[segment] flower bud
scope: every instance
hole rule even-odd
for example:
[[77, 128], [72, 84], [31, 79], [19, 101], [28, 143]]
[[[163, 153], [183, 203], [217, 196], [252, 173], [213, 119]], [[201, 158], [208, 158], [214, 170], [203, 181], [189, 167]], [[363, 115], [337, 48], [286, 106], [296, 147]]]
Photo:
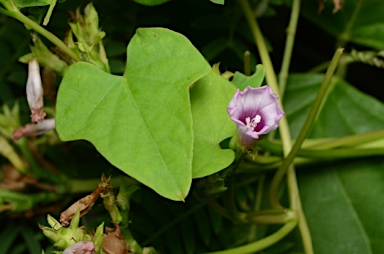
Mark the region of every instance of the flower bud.
[[14, 141], [16, 141], [22, 137], [29, 136], [35, 136], [43, 134], [50, 130], [54, 129], [55, 127], [55, 120], [54, 118], [52, 119], [48, 119], [40, 121], [42, 122], [37, 123], [33, 123], [27, 124], [17, 129], [13, 132], [12, 139]]
[[42, 83], [40, 75], [39, 65], [36, 59], [32, 59], [29, 63], [28, 77], [26, 89], [28, 103], [31, 111], [31, 118], [32, 122], [41, 122], [45, 118], [46, 114], [43, 108], [43, 90]]
[[[89, 241], [92, 239], [91, 235], [87, 234], [84, 228], [78, 226], [78, 219], [80, 215], [79, 211], [75, 216], [75, 222], [69, 227], [62, 227], [57, 221], [57, 220], [52, 217], [48, 217], [48, 222], [51, 227], [40, 226], [40, 228], [43, 232], [43, 234], [54, 242], [54, 246], [62, 250], [67, 248], [75, 244], [80, 241]], [[84, 252], [87, 253], [92, 253], [90, 252]], [[72, 253], [71, 251], [67, 253]], [[76, 253], [78, 252], [73, 252]]]

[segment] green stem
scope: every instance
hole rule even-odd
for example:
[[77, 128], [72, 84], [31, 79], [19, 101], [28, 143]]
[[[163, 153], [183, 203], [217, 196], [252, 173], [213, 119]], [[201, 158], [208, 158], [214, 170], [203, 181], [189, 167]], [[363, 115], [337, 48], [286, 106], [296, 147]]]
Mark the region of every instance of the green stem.
[[0, 13], [1, 13], [16, 19], [23, 23], [25, 25], [31, 28], [35, 31], [43, 36], [53, 43], [55, 45], [61, 49], [61, 50], [75, 61], [79, 61], [81, 60], [72, 50], [67, 47], [67, 45], [53, 34], [47, 30], [42, 27], [38, 24], [21, 13], [18, 9], [6, 10], [2, 8], [0, 8]]
[[260, 55], [261, 60], [265, 68], [266, 72], [266, 78], [269, 85], [274, 92], [278, 94], [278, 86], [276, 76], [265, 42], [262, 34], [258, 24], [254, 16], [251, 8], [247, 0], [239, 0], [240, 3], [253, 35]]
[[45, 26], [47, 26], [51, 16], [54, 8], [56, 4], [57, 1], [55, 0], [53, 1], [52, 1], [50, 5], [46, 15], [44, 19], [43, 24]]
[[346, 149], [324, 150], [314, 150], [304, 149], [297, 154], [301, 157], [311, 158], [322, 159], [339, 159], [354, 158], [361, 157], [376, 156], [380, 156], [384, 155], [384, 148], [369, 148], [355, 149], [351, 148], [353, 149]]
[[354, 24], [361, 10], [363, 4], [363, 0], [357, 0], [354, 5], [354, 9], [352, 14], [348, 20], [343, 33], [342, 32], [338, 38], [338, 39], [336, 47], [344, 47], [345, 44], [349, 41], [351, 36], [351, 32], [354, 26]]
[[[239, 167], [239, 173], [244, 174], [252, 174], [259, 173], [257, 174], [265, 173], [265, 171], [276, 171], [276, 169], [280, 166], [281, 166], [283, 160], [279, 157], [273, 157], [275, 160], [275, 162], [267, 164], [260, 164], [248, 163], [244, 163], [240, 169]], [[320, 163], [323, 161], [319, 160], [311, 159], [295, 158], [294, 163], [294, 164], [299, 166], [302, 165], [307, 165]]]
[[[272, 63], [267, 50], [262, 34], [248, 2], [248, 0], [239, 0], [255, 40], [262, 62], [266, 70], [266, 78], [268, 83], [274, 92], [280, 95], [279, 102], [281, 109], [283, 109], [282, 102], [282, 97], [279, 91], [275, 74]], [[301, 207], [300, 199], [294, 166], [290, 164], [287, 172], [288, 178], [287, 176], [289, 196], [291, 205], [297, 212], [299, 219], [299, 227], [302, 237], [305, 252], [310, 254], [313, 253], [312, 245], [309, 231], [304, 214]], [[283, 145], [284, 155], [287, 156], [292, 147], [290, 133], [287, 119], [284, 115], [280, 121], [280, 125], [279, 130]]]
[[[14, 2], [10, 2], [7, 0], [0, 0], [0, 3], [3, 4], [4, 7], [9, 10], [18, 10], [18, 8], [12, 3]], [[5, 11], [4, 9], [0, 7], [0, 9]]]
[[[48, 203], [54, 201], [55, 201], [60, 197], [58, 193], [52, 192], [44, 192], [31, 194], [23, 193], [19, 193], [7, 190], [1, 189], [0, 190], [0, 200], [2, 200], [2, 202], [10, 204], [12, 206], [11, 210], [14, 211], [21, 212], [29, 210], [33, 208], [36, 204], [41, 203]], [[0, 207], [2, 206], [4, 205], [0, 205]]]
[[26, 169], [21, 158], [20, 157], [13, 148], [3, 136], [0, 136], [0, 154], [9, 160], [15, 169], [16, 169], [22, 173], [26, 173]]
[[276, 243], [282, 239], [287, 235], [296, 227], [298, 222], [296, 218], [293, 220], [288, 222], [277, 231], [271, 235], [264, 238], [258, 241], [249, 244], [234, 248], [221, 251], [211, 252], [206, 254], [243, 254], [254, 253], [260, 251], [269, 247]]
[[[360, 12], [363, 4], [363, 0], [357, 0], [354, 5], [354, 9], [352, 14], [348, 20], [343, 33], [342, 32], [338, 38], [338, 39], [336, 47], [344, 47], [347, 42], [351, 40], [352, 30], [354, 26], [356, 20], [359, 15]], [[345, 76], [347, 72], [348, 65], [351, 63], [348, 58], [341, 58], [340, 61], [339, 67], [335, 76], [340, 77], [338, 78], [344, 79]]]
[[[384, 155], [384, 148], [380, 147], [376, 148], [338, 148], [336, 141], [336, 143], [324, 144], [324, 146], [314, 147], [317, 149], [300, 149], [297, 153], [297, 157], [309, 158], [316, 159], [341, 159], [372, 156], [377, 156]], [[266, 141], [262, 143], [262, 146], [260, 142], [260, 147], [273, 153], [273, 154], [282, 155], [283, 153], [282, 146], [274, 142]], [[257, 158], [260, 162], [265, 164], [270, 163], [274, 163], [278, 160], [274, 155], [269, 157], [261, 158]], [[336, 148], [338, 149], [330, 149], [332, 148]]]
[[361, 134], [357, 134], [334, 139], [321, 142], [306, 147], [306, 148], [323, 149], [328, 149], [345, 146], [356, 146], [361, 145], [382, 139], [384, 139], [384, 130], [380, 130], [378, 131], [365, 133]]
[[289, 24], [287, 30], [287, 34], [285, 48], [284, 53], [281, 70], [279, 74], [279, 82], [280, 96], [283, 97], [285, 93], [286, 84], [288, 76], [289, 70], [293, 49], [298, 21], [299, 17], [301, 1], [299, 0], [294, 0], [292, 4], [291, 13]]
[[248, 51], [248, 50], [244, 52], [244, 73], [246, 76], [250, 76], [251, 74], [251, 66], [250, 51]]
[[330, 61], [326, 61], [318, 65], [313, 67], [306, 72], [308, 73], [317, 73], [322, 72], [326, 70], [330, 63]]
[[[369, 145], [369, 143], [380, 142], [384, 139], [384, 130], [377, 131], [351, 135], [338, 138], [313, 139], [306, 139], [303, 144], [302, 147], [309, 150], [322, 150], [338, 148], [343, 147], [353, 147], [357, 148], [361, 147], [365, 145]], [[270, 151], [277, 154], [283, 154], [282, 146], [280, 141], [276, 140], [271, 140], [263, 139], [262, 141], [258, 142], [258, 146], [265, 150]], [[301, 151], [305, 149], [301, 149]]]
[[284, 224], [290, 221], [298, 219], [297, 218], [297, 216], [295, 212], [291, 210], [283, 209], [269, 209], [267, 210], [262, 210], [245, 214], [245, 216], [244, 220], [252, 223], [259, 224]]
[[308, 135], [313, 125], [315, 119], [321, 106], [324, 97], [328, 88], [334, 72], [337, 66], [340, 57], [342, 53], [342, 49], [338, 49], [335, 54], [327, 71], [318, 93], [313, 104], [305, 122], [296, 140], [292, 149], [282, 164], [279, 168], [272, 181], [270, 191], [270, 201], [273, 207], [280, 207], [277, 193], [282, 180], [288, 168], [292, 163], [300, 149], [302, 144]]

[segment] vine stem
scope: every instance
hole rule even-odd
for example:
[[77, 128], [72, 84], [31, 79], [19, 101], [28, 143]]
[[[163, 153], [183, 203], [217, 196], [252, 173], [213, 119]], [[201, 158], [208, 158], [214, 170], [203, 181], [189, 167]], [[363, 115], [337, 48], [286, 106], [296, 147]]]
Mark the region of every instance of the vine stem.
[[292, 148], [292, 149], [279, 168], [274, 177], [271, 184], [270, 195], [270, 201], [273, 206], [279, 206], [279, 202], [277, 194], [280, 184], [287, 169], [292, 163], [294, 159], [297, 155], [303, 143], [310, 131], [312, 127], [320, 108], [328, 88], [331, 82], [332, 77], [337, 65], [343, 50], [339, 48], [335, 53], [330, 65], [326, 73], [323, 81], [321, 85], [318, 93], [312, 106], [305, 122]]
[[[324, 143], [324, 147], [320, 146], [317, 146], [313, 148], [304, 148], [299, 150], [296, 155], [299, 157], [315, 159], [321, 159], [325, 160], [334, 159], [338, 159], [355, 158], [373, 156], [379, 156], [384, 155], [384, 148], [382, 148], [383, 143], [384, 139], [380, 143], [372, 145], [368, 144], [366, 146], [349, 148], [351, 147], [344, 147], [340, 148], [339, 146], [333, 147], [329, 147]], [[258, 145], [264, 150], [268, 150], [274, 154], [280, 155], [283, 153], [281, 145], [277, 143], [266, 140], [265, 140]], [[275, 162], [276, 156], [268, 156], [273, 159], [264, 160], [264, 164], [266, 163]], [[337, 143], [331, 143], [328, 145], [337, 145]], [[259, 161], [255, 160], [259, 163], [263, 163], [263, 161]]]
[[[240, 3], [253, 35], [260, 55], [261, 60], [266, 70], [266, 78], [269, 85], [276, 94], [279, 94], [279, 104], [283, 110], [282, 101], [282, 95], [279, 91], [275, 72], [264, 40], [256, 19], [254, 17], [250, 6], [247, 0], [239, 0]], [[302, 238], [305, 253], [312, 254], [313, 250], [311, 238], [309, 230], [301, 205], [295, 170], [292, 164], [288, 164], [287, 179], [291, 207], [296, 211], [299, 219], [298, 225]], [[280, 121], [279, 130], [283, 146], [284, 156], [287, 156], [291, 149], [292, 145], [288, 123], [285, 115]], [[300, 4], [299, 0], [293, 0], [299, 3], [293, 3], [297, 6], [296, 11], [291, 14], [291, 19], [298, 19], [298, 17], [293, 17], [299, 15], [299, 8]], [[287, 73], [288, 72], [291, 53], [288, 52], [284, 62]], [[287, 47], [293, 47], [294, 40], [290, 38]], [[289, 23], [297, 26], [297, 22], [292, 22]], [[296, 28], [289, 27], [291, 29], [296, 30]], [[279, 198], [277, 194], [275, 198]]]
[[6, 10], [2, 8], [0, 8], [0, 13], [4, 14], [10, 17], [14, 18], [18, 20], [28, 27], [32, 28], [32, 29], [46, 38], [59, 48], [66, 54], [70, 57], [75, 61], [81, 61], [81, 59], [61, 40], [53, 34], [23, 14], [16, 8], [12, 8], [12, 10]]
[[264, 249], [274, 244], [283, 238], [288, 234], [296, 227], [298, 222], [297, 219], [288, 222], [273, 234], [262, 239], [258, 241], [245, 245], [235, 248], [225, 250], [221, 251], [207, 253], [210, 254], [244, 254], [253, 253]]
[[286, 84], [289, 72], [289, 69], [291, 61], [294, 44], [297, 27], [299, 16], [300, 10], [301, 0], [294, 0], [292, 4], [291, 14], [289, 24], [287, 30], [287, 34], [284, 52], [281, 69], [279, 75], [279, 82], [280, 96], [282, 100], [285, 93]]
[[[312, 106], [308, 116], [301, 131], [300, 132], [298, 137], [292, 149], [279, 168], [274, 177], [271, 184], [270, 195], [270, 200], [271, 204], [279, 205], [278, 195], [278, 190], [281, 182], [286, 171], [288, 170], [287, 176], [288, 180], [288, 184], [296, 182], [296, 177], [294, 177], [294, 170], [291, 175], [289, 172], [293, 170], [291, 168], [292, 163], [311, 129], [318, 113], [320, 109], [327, 90], [331, 82], [332, 77], [342, 53], [343, 49], [337, 49], [335, 54], [327, 71], [324, 79], [320, 87], [320, 89]], [[311, 240], [308, 227], [305, 220], [299, 220], [299, 227], [302, 234], [303, 243], [306, 253], [313, 253], [312, 245], [310, 244]], [[304, 218], [304, 214], [302, 212], [300, 200], [298, 195], [293, 198], [297, 198], [297, 200], [291, 200], [291, 202], [301, 207], [298, 210], [299, 219]], [[297, 186], [297, 182], [295, 185]]]

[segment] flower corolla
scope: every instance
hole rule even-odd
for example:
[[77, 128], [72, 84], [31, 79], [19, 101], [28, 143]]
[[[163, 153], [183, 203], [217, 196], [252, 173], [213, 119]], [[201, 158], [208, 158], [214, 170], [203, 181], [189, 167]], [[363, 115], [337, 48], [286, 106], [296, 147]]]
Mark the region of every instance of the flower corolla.
[[273, 93], [272, 89], [268, 86], [262, 86], [264, 87], [254, 88], [248, 87], [243, 91], [238, 90], [233, 97], [227, 110], [231, 118], [237, 126], [239, 137], [239, 144], [244, 147], [251, 148], [256, 140], [260, 138], [260, 136], [266, 134], [271, 131], [277, 129], [279, 120], [284, 116], [284, 112], [281, 109], [278, 102], [277, 95]]

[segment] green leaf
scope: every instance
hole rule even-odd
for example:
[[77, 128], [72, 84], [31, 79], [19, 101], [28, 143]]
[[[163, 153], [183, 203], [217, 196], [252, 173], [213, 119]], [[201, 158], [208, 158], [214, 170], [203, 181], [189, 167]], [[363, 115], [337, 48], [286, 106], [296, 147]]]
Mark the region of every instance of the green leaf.
[[28, 248], [28, 253], [33, 254], [40, 254], [42, 249], [41, 245], [37, 239], [35, 238], [37, 238], [31, 228], [25, 227], [21, 232], [22, 235]]
[[26, 7], [43, 6], [49, 5], [54, 2], [56, 1], [52, 0], [14, 0], [12, 1], [17, 7], [22, 8]]
[[31, 52], [19, 58], [19, 61], [23, 63], [29, 63], [31, 60], [36, 58], [41, 66], [47, 67], [57, 72], [62, 75], [68, 67], [68, 64], [64, 61], [60, 59], [57, 55], [53, 54], [38, 36], [36, 34], [33, 46], [30, 46]]
[[3, 230], [0, 234], [1, 243], [2, 245], [0, 249], [0, 254], [6, 254], [10, 252], [11, 248], [11, 247], [14, 243], [21, 229], [20, 225], [8, 224]]
[[228, 81], [212, 71], [209, 74], [201, 79], [196, 83], [191, 91], [191, 96], [192, 110], [194, 135], [193, 163], [192, 174], [193, 178], [198, 178], [213, 174], [223, 169], [232, 163], [234, 159], [234, 152], [230, 149], [221, 149], [219, 143], [225, 139], [233, 136], [236, 130], [235, 125], [228, 115], [226, 109], [235, 92], [234, 86]]
[[344, 253], [382, 253], [380, 252], [372, 252], [368, 237], [361, 220], [358, 215], [349, 195], [346, 190], [344, 185], [340, 178], [339, 172], [338, 168], [347, 170], [353, 167], [353, 171], [362, 171], [362, 169], [351, 163], [349, 164], [339, 165], [335, 167], [328, 167], [327, 171], [318, 169], [317, 172], [310, 173], [303, 175], [299, 178], [301, 194], [303, 206], [311, 231], [315, 253], [323, 254]]
[[384, 23], [383, 19], [384, 5], [382, 4], [382, 0], [367, 0], [363, 1], [344, 1], [343, 8], [336, 13], [332, 13], [333, 7], [332, 1], [328, 1], [324, 10], [319, 15], [318, 10], [318, 1], [304, 1], [303, 4], [302, 12], [304, 16], [322, 28], [341, 40], [348, 42], [352, 42], [376, 48], [377, 49], [384, 49], [383, 43], [384, 39]]
[[128, 47], [128, 63], [123, 77], [108, 74], [87, 63], [78, 63], [73, 65], [67, 70], [60, 87], [58, 96], [56, 122], [57, 128], [60, 138], [64, 141], [83, 139], [90, 141], [108, 161], [121, 170], [151, 188], [164, 197], [174, 200], [183, 200], [188, 194], [192, 178], [192, 156], [193, 142], [192, 121], [189, 98], [189, 86], [210, 71], [210, 67], [202, 56], [184, 36], [169, 30], [161, 28], [137, 29]]
[[167, 2], [170, 0], [132, 0], [135, 2], [143, 5], [150, 6], [154, 6], [162, 4]]
[[[384, 123], [384, 107], [382, 103], [350, 86], [347, 82], [339, 79], [333, 79], [333, 88], [326, 101], [310, 134], [311, 137], [337, 137], [359, 133], [363, 133], [383, 129]], [[300, 130], [304, 122], [324, 76], [320, 74], [315, 75], [311, 74], [294, 74], [289, 76], [288, 85], [284, 102], [285, 107], [285, 111], [288, 117], [292, 137], [295, 138]]]
[[243, 90], [247, 87], [249, 86], [255, 88], [257, 88], [261, 86], [264, 80], [265, 76], [265, 70], [264, 66], [259, 64], [260, 65], [256, 65], [256, 71], [253, 75], [249, 76], [244, 75], [240, 72], [235, 72], [232, 82], [235, 86], [241, 90]]
[[209, 0], [212, 2], [216, 4], [219, 4], [224, 5], [224, 2], [226, 1], [222, 0]]
[[[354, 160], [338, 163], [306, 167], [312, 172], [299, 171], [299, 185], [303, 208], [310, 227], [315, 253], [324, 254], [349, 253], [384, 253], [384, 245], [381, 240], [384, 236], [384, 227], [379, 226], [382, 221], [382, 210], [377, 208], [384, 206], [383, 169], [383, 161], [369, 158], [365, 160]], [[311, 133], [313, 138], [323, 138], [350, 135], [357, 133], [363, 133], [382, 129], [384, 125], [384, 104], [359, 91], [340, 79], [333, 79], [334, 86], [325, 103]], [[303, 123], [324, 75], [297, 74], [289, 76], [285, 103], [285, 107], [293, 137], [296, 137]]]

